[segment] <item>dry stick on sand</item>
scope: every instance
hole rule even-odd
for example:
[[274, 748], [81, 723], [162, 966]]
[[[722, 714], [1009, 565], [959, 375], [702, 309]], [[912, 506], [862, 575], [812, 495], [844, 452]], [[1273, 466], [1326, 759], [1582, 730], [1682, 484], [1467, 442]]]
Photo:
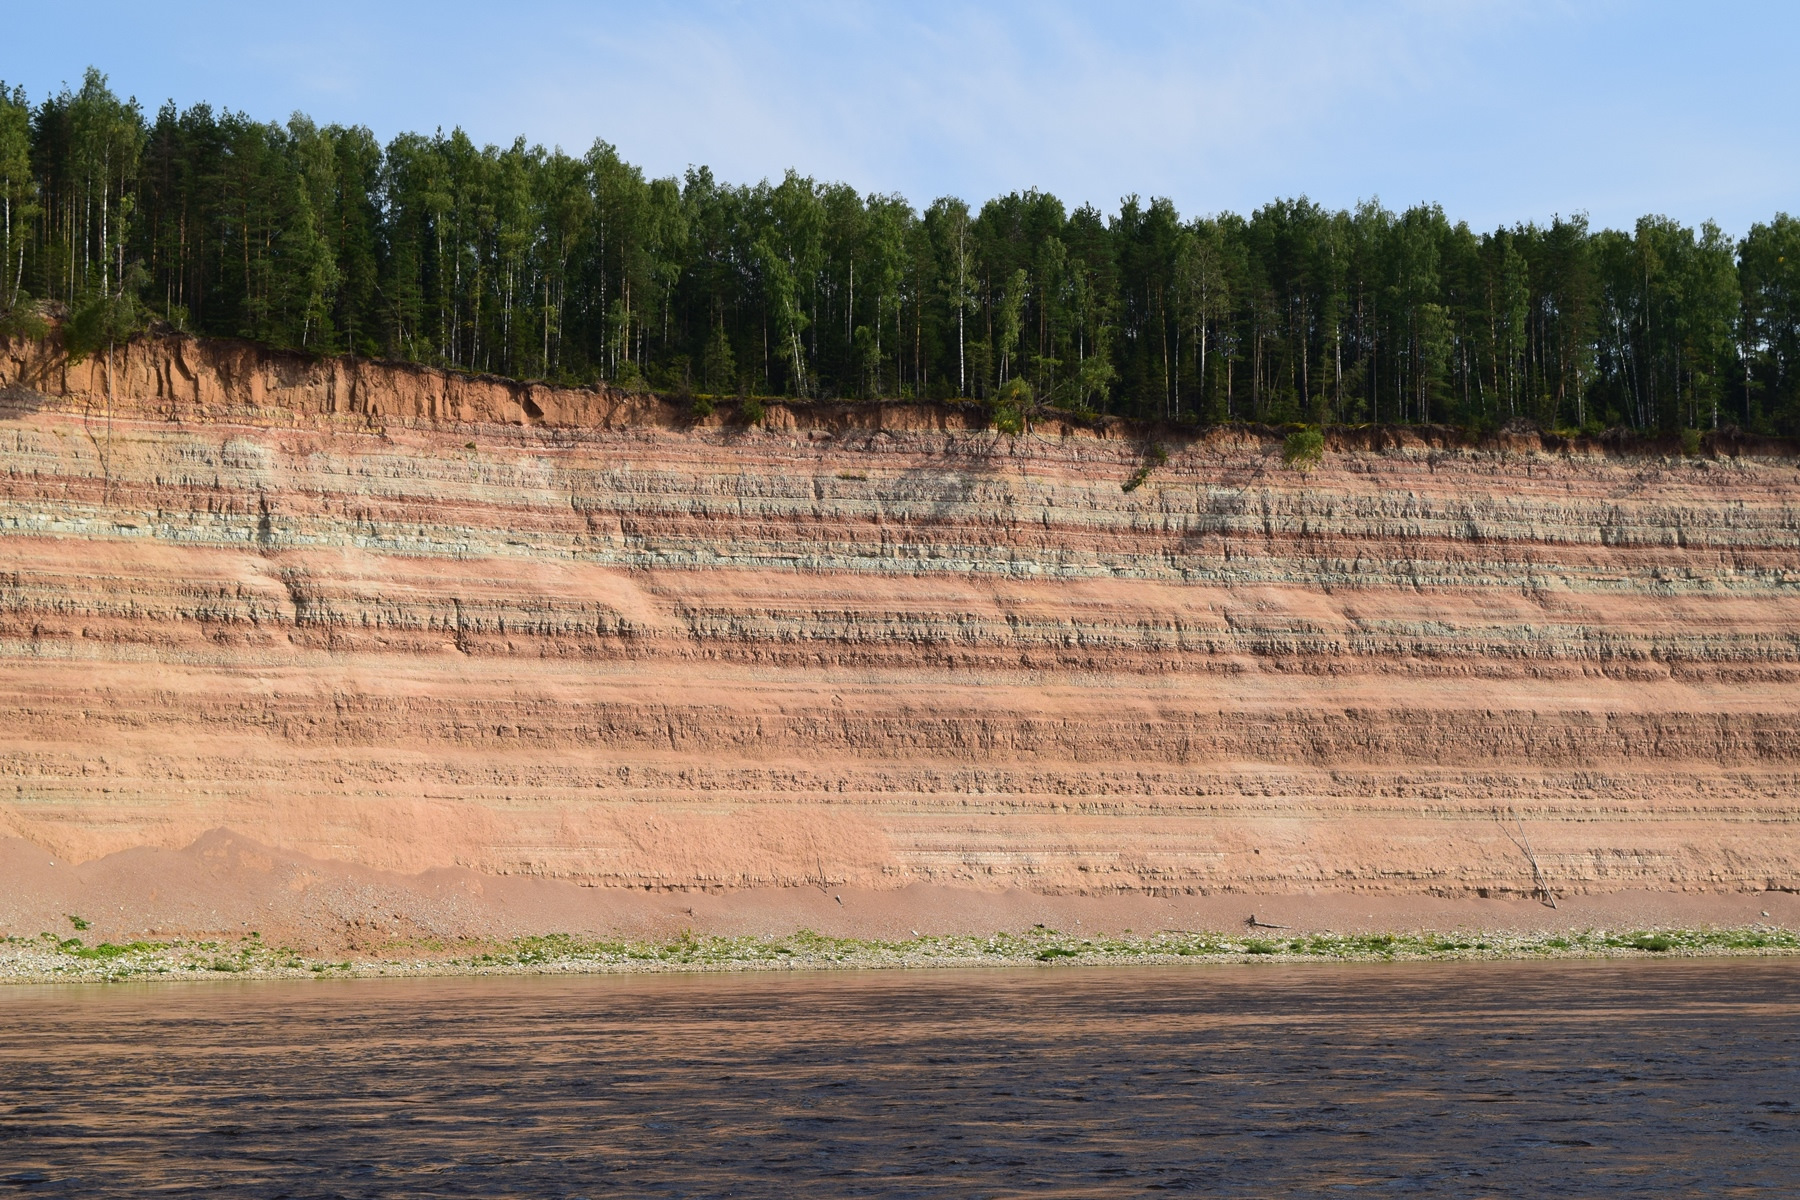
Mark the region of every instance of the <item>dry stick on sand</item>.
[[103, 467], [103, 506], [110, 502], [110, 464], [113, 445], [113, 419], [114, 397], [113, 368], [114, 347], [112, 339], [109, 333], [107, 357], [106, 384], [107, 407], [106, 412], [106, 449]]
[[83, 392], [82, 427], [94, 449], [103, 475], [102, 508], [110, 501], [110, 459], [112, 444], [112, 420], [113, 398], [112, 373], [112, 347], [109, 341], [104, 389], [105, 393], [105, 444], [93, 434], [91, 427], [91, 393]]
[[[1506, 812], [1517, 825], [1518, 835], [1516, 839], [1501, 819], [1502, 827], [1514, 844], [1521, 849], [1526, 856], [1531, 867], [1535, 885], [1545, 903], [1553, 909], [1557, 908], [1556, 899], [1548, 884], [1529, 841], [1521, 818], [1512, 807], [1508, 806]], [[1495, 816], [1499, 817], [1498, 808]]]

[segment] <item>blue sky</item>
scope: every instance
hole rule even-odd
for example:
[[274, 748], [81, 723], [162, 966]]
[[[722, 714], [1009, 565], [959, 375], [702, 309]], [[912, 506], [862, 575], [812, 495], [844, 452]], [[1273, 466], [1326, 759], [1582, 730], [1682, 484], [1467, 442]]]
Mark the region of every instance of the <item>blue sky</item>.
[[379, 135], [460, 125], [479, 141], [529, 140], [579, 150], [601, 137], [656, 176], [704, 163], [733, 183], [779, 175], [786, 168], [924, 202], [947, 193], [975, 201], [1032, 185], [1110, 211], [1124, 194], [1169, 195], [1184, 214], [1251, 209], [1273, 197], [1304, 194], [1333, 207], [1376, 196], [1393, 208], [1427, 199], [1479, 227], [1579, 212], [1614, 226], [1651, 211], [1694, 223], [1712, 217], [1736, 235], [1778, 210], [1800, 210], [1800, 3], [1533, 0], [1409, 2], [973, 3], [489, 3], [174, 3], [22, 5], [7, 18], [0, 77], [39, 98], [94, 64], [147, 107], [203, 100], [273, 119], [301, 109], [321, 122], [366, 123]]

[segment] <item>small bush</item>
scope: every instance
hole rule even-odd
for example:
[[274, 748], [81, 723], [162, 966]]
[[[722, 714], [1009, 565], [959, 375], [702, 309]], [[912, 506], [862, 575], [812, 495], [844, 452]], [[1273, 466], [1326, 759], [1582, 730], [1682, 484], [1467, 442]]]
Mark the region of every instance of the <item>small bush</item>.
[[72, 914], [68, 914], [67, 918], [75, 930], [80, 931], [84, 931], [90, 928], [90, 922], [79, 916]]
[[15, 337], [34, 341], [43, 339], [49, 334], [50, 325], [35, 308], [23, 303], [15, 303], [13, 307], [0, 312], [0, 336]]
[[72, 313], [62, 330], [64, 346], [71, 363], [81, 362], [87, 355], [103, 350], [116, 343], [123, 344], [148, 324], [136, 300], [136, 288], [145, 278], [142, 268], [134, 265], [117, 294], [97, 296]]
[[1641, 934], [1631, 939], [1628, 945], [1633, 948], [1653, 952], [1665, 952], [1674, 948], [1675, 944], [1674, 940], [1666, 935], [1658, 934]]
[[1160, 442], [1152, 444], [1146, 454], [1146, 460], [1121, 487], [1125, 493], [1133, 492], [1146, 483], [1155, 468], [1166, 464], [1168, 457], [1166, 448]]
[[1702, 443], [1700, 432], [1696, 429], [1689, 428], [1681, 431], [1680, 438], [1682, 452], [1685, 457], [1697, 457], [1701, 453]]
[[690, 413], [697, 419], [703, 419], [712, 415], [715, 410], [715, 406], [711, 398], [703, 395], [694, 397], [690, 405]]
[[162, 948], [159, 944], [139, 941], [123, 944], [101, 943], [92, 947], [63, 945], [64, 952], [76, 957], [89, 960], [108, 961], [130, 954], [154, 951]]
[[1012, 437], [1024, 432], [1026, 412], [1034, 401], [1034, 393], [1028, 382], [1021, 378], [1014, 378], [1002, 386], [996, 395], [990, 410], [990, 419], [993, 428]]
[[1293, 469], [1306, 472], [1317, 466], [1322, 459], [1324, 448], [1323, 433], [1315, 429], [1301, 429], [1289, 434], [1285, 439], [1282, 458], [1285, 465]]
[[766, 409], [762, 402], [755, 398], [748, 398], [741, 402], [739, 409], [739, 415], [745, 424], [752, 427], [761, 425], [766, 416]]

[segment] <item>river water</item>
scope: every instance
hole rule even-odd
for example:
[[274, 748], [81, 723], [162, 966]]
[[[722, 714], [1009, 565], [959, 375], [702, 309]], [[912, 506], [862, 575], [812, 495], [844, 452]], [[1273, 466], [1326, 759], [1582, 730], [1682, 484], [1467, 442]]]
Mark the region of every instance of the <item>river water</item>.
[[1014, 970], [0, 988], [0, 1194], [219, 1194], [237, 1197], [633, 1196], [1134, 1196], [1161, 1190], [1205, 1195], [1690, 1196], [1800, 1195], [1800, 961], [1764, 960]]

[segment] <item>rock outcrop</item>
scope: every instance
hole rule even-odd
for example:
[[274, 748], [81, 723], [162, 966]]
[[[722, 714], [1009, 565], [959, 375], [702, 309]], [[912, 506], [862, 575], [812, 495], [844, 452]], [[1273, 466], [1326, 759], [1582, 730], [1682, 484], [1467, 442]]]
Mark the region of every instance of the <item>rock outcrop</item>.
[[220, 825], [294, 851], [398, 871], [443, 866], [651, 889], [927, 883], [1054, 892], [1333, 891], [1522, 894], [1535, 888], [1531, 856], [1558, 891], [1800, 888], [1800, 462], [1780, 448], [1721, 443], [1699, 458], [1518, 435], [1471, 447], [1427, 430], [1339, 434], [1310, 474], [1282, 467], [1279, 439], [1246, 430], [1186, 432], [1050, 421], [1010, 438], [956, 407], [773, 405], [760, 429], [641, 394], [550, 387], [159, 336], [71, 365], [52, 340], [0, 346], [0, 830], [79, 860], [136, 845], [179, 846]]

